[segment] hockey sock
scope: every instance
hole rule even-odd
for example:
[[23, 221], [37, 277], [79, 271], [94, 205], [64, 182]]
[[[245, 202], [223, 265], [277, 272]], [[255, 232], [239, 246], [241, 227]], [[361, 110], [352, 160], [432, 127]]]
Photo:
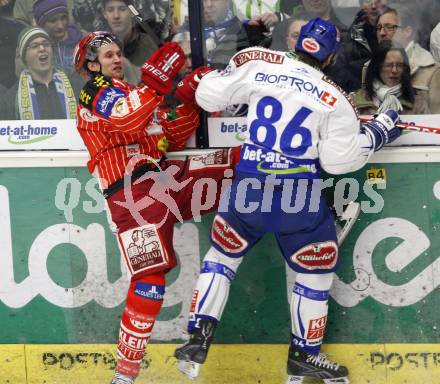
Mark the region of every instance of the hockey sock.
[[292, 345], [314, 355], [318, 354], [321, 346], [327, 321], [329, 291], [331, 287], [334, 273], [324, 274], [310, 274], [298, 273], [296, 279], [293, 289], [291, 304], [292, 338]]
[[212, 320], [216, 323], [220, 320], [226, 303], [228, 298], [231, 281], [235, 278], [235, 274], [243, 258], [233, 258], [229, 257], [212, 247], [211, 247], [204, 259], [199, 277], [195, 288], [193, 294], [190, 311], [190, 316], [188, 326], [188, 330], [191, 334], [194, 328], [198, 328], [198, 319], [205, 318]]
[[119, 334], [117, 357], [117, 371], [126, 375], [134, 377], [138, 376], [140, 368], [140, 363], [143, 358], [146, 346], [150, 338], [151, 334], [156, 318], [160, 311], [163, 302], [163, 298], [165, 291], [165, 275], [163, 271], [155, 274], [142, 277], [131, 282], [128, 291], [125, 309], [122, 315]]

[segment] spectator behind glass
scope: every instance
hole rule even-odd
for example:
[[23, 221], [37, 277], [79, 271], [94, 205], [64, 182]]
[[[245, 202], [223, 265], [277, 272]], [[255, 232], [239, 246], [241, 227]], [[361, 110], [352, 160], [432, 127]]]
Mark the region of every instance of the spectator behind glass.
[[81, 84], [73, 82], [64, 71], [54, 69], [54, 60], [52, 46], [49, 35], [42, 28], [26, 28], [20, 35], [18, 41], [18, 53], [23, 62], [25, 68], [20, 74], [18, 82], [11, 87], [4, 96], [3, 101], [0, 105], [0, 119], [18, 119], [22, 120], [43, 119], [71, 119], [76, 118], [76, 101]]
[[67, 4], [67, 0], [37, 0], [33, 6], [33, 13], [36, 24], [47, 32], [52, 41], [55, 60], [55, 65], [69, 73], [74, 73], [73, 62], [73, 55], [74, 49], [78, 41], [82, 38], [82, 34], [78, 26], [74, 24], [69, 24]]
[[[170, 26], [171, 13], [170, 0], [133, 0], [133, 4], [144, 19], [148, 21], [148, 25], [155, 33], [158, 39], [163, 40], [168, 37]], [[74, 0], [73, 11], [72, 11], [75, 21], [80, 25], [82, 29], [89, 32], [96, 31], [107, 30], [108, 26], [103, 14], [103, 7], [104, 5], [102, 0]]]
[[103, 15], [109, 26], [111, 32], [112, 32], [123, 42], [123, 52], [125, 57], [135, 66], [140, 67], [152, 54], [158, 47], [151, 36], [142, 31], [138, 25], [134, 21], [133, 15], [127, 6], [128, 1], [120, 0], [103, 0]]
[[80, 25], [83, 30], [88, 32], [105, 30], [107, 29], [107, 25], [103, 16], [102, 11], [103, 6], [102, 1], [84, 0], [74, 0], [73, 9], [72, 11], [75, 22]]
[[223, 69], [228, 63], [231, 57], [237, 52], [249, 46], [249, 40], [246, 32], [241, 22], [233, 13], [231, 0], [203, 0], [203, 6], [205, 26], [204, 33], [206, 43], [207, 59], [208, 64], [214, 68], [219, 69]]
[[361, 0], [361, 9], [357, 14], [346, 35], [333, 67], [332, 68], [332, 79], [347, 92], [351, 92], [360, 88], [362, 84], [362, 73], [364, 65], [371, 57], [372, 53], [377, 45], [376, 30], [376, 26], [379, 14], [386, 9], [387, 0]]
[[304, 11], [297, 11], [294, 17], [288, 19], [278, 24], [274, 29], [272, 33], [272, 41], [270, 47], [270, 49], [282, 51], [295, 50], [296, 41], [299, 35], [300, 29], [304, 25], [314, 17], [310, 14]]
[[[330, 0], [302, 0], [302, 7], [305, 11], [309, 13], [314, 17], [319, 17], [324, 20], [330, 22], [336, 26], [342, 37], [347, 30], [347, 26], [341, 22], [335, 13]], [[293, 16], [295, 16], [295, 13], [299, 11], [301, 8], [298, 8], [295, 12]]]
[[4, 7], [0, 5], [0, 84], [6, 88], [11, 87], [17, 80], [15, 72], [15, 57], [18, 37], [21, 31], [25, 28], [25, 24], [14, 20], [12, 20], [3, 15]]
[[290, 19], [290, 23], [288, 24], [286, 38], [286, 43], [288, 50], [295, 50], [295, 48], [299, 35], [301, 29], [311, 18], [304, 15], [306, 14], [300, 15], [298, 14], [294, 19]]
[[429, 107], [432, 113], [440, 113], [440, 65], [436, 64], [430, 52], [421, 47], [415, 40], [415, 36], [419, 21], [415, 14], [408, 7], [402, 7], [399, 9], [393, 8], [389, 8], [379, 17], [377, 27], [377, 38], [379, 42], [388, 40], [400, 46], [404, 47], [408, 56], [411, 74], [412, 84], [418, 93], [423, 93], [427, 94]]
[[[183, 31], [178, 33], [173, 36], [172, 41], [178, 43], [184, 54], [185, 61], [182, 67], [177, 74], [173, 81], [175, 86], [189, 74], [192, 70], [191, 46], [190, 45], [190, 33], [187, 31]], [[170, 107], [174, 108], [183, 103], [176, 97], [174, 91], [170, 94], [165, 96], [166, 105]]]
[[289, 15], [280, 11], [280, 0], [268, 0], [264, 1], [256, 0], [233, 0], [235, 12], [238, 18], [243, 21], [249, 20], [249, 24], [265, 26], [268, 30], [272, 28], [277, 24], [287, 19]]
[[440, 23], [438, 23], [436, 27], [432, 30], [430, 37], [430, 50], [433, 57], [436, 62], [440, 62]]
[[389, 7], [398, 9], [401, 7], [409, 8], [411, 14], [415, 16], [419, 22], [416, 26], [415, 40], [425, 49], [429, 50], [430, 38], [431, 33], [440, 20], [440, 0], [389, 0]]
[[[34, 25], [33, 12], [33, 5], [36, 0], [15, 0], [13, 11], [13, 17], [18, 20], [22, 21], [28, 25]], [[77, 0], [67, 0], [68, 8], [69, 20], [73, 20], [72, 15], [73, 2]]]
[[181, 48], [184, 53], [185, 62], [180, 70], [178, 74], [182, 79], [192, 71], [191, 49], [190, 40], [190, 34], [188, 31], [184, 31], [178, 33], [173, 36], [172, 41], [177, 42]]
[[365, 81], [365, 87], [360, 89], [353, 94], [353, 100], [360, 113], [366, 115], [372, 115], [383, 112], [389, 109], [393, 109], [399, 112], [399, 114], [425, 114], [429, 113], [428, 103], [425, 95], [416, 94], [414, 89], [411, 84], [411, 77], [408, 58], [404, 49], [399, 47], [392, 46], [391, 41], [384, 41], [378, 47], [374, 53], [368, 66]]
[[4, 16], [8, 17], [12, 17], [14, 2], [16, 0], [0, 0], [0, 11]]

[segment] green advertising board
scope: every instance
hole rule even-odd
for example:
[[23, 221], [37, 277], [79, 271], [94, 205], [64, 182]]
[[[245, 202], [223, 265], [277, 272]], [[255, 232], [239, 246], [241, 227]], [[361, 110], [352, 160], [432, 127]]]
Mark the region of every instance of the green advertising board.
[[[94, 180], [84, 167], [10, 168], [0, 168], [0, 317], [2, 321], [0, 344], [115, 344], [128, 280], [114, 235], [109, 228], [103, 199]], [[372, 163], [358, 172], [333, 179], [332, 184], [349, 193], [359, 188], [358, 201], [362, 202], [363, 211], [341, 249], [342, 264], [331, 293], [329, 320], [325, 339], [326, 343], [385, 345], [390, 343], [431, 345], [414, 352], [386, 352], [383, 348], [371, 349], [366, 359], [370, 367], [415, 365], [429, 371], [430, 364], [440, 365], [440, 349], [433, 352], [431, 346], [438, 342], [440, 321], [439, 301], [440, 269], [440, 171], [437, 163]], [[245, 258], [232, 285], [230, 298], [216, 336], [216, 343], [237, 345], [268, 344], [286, 345], [289, 339], [290, 325], [288, 303], [294, 273], [287, 270], [273, 236], [267, 235]], [[157, 343], [175, 343], [182, 340], [192, 291], [202, 258], [209, 247], [209, 230], [213, 216], [209, 215], [197, 221], [186, 222], [175, 226], [174, 245], [181, 264], [167, 276], [167, 295], [152, 340]]]

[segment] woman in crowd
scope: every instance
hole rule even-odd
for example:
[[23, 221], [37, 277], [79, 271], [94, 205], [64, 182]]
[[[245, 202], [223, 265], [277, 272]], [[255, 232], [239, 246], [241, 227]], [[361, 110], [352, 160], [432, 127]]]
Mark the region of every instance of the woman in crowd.
[[408, 58], [404, 49], [400, 47], [393, 46], [390, 41], [383, 41], [378, 47], [368, 65], [366, 73], [364, 86], [353, 94], [353, 100], [360, 113], [367, 115], [380, 113], [388, 109], [395, 109], [401, 114], [425, 114], [430, 113], [427, 100], [424, 95], [417, 94], [411, 84], [411, 78]]

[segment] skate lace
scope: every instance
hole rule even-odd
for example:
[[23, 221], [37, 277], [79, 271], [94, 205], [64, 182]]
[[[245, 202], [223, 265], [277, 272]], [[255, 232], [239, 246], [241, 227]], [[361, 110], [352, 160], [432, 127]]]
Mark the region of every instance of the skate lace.
[[322, 353], [321, 353], [317, 355], [309, 355], [307, 359], [307, 362], [312, 363], [317, 366], [324, 368], [330, 369], [336, 371], [339, 367], [340, 365], [332, 362], [327, 359], [327, 355]]
[[115, 376], [111, 384], [134, 384], [134, 378], [131, 377], [117, 372], [116, 371]]

